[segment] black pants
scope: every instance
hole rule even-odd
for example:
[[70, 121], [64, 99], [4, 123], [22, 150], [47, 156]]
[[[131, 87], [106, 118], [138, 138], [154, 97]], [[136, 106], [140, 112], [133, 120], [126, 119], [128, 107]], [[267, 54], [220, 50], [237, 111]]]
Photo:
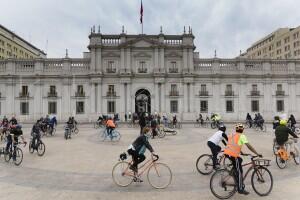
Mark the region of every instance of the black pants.
[[142, 136], [142, 132], [145, 126], [141, 125], [140, 126], [140, 133]]
[[235, 178], [237, 182], [238, 187], [238, 191], [240, 191], [244, 190], [245, 186], [243, 182], [243, 176], [242, 161], [243, 161], [242, 158], [238, 157], [239, 158], [233, 158], [235, 157], [228, 156], [229, 160], [230, 159], [233, 166], [234, 174], [235, 174]]
[[217, 145], [210, 141], [208, 141], [207, 144], [211, 150], [212, 154], [213, 165], [214, 169], [215, 167], [218, 163], [217, 158], [218, 153], [221, 151], [221, 147]]
[[158, 135], [156, 129], [156, 127], [152, 127], [152, 138], [153, 138]]
[[128, 150], [128, 154], [132, 156], [133, 164], [134, 167], [137, 168], [138, 164], [144, 161], [146, 157], [142, 154], [139, 154], [137, 151], [130, 149]]
[[112, 136], [112, 131], [115, 129], [111, 127], [107, 127], [107, 130], [108, 136]]

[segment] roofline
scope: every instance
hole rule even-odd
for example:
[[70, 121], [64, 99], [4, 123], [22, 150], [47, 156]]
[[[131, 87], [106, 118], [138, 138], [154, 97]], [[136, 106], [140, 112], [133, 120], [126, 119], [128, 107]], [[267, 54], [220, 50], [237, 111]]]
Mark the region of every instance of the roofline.
[[1, 28], [10, 33], [11, 34], [12, 34], [23, 42], [25, 43], [34, 49], [38, 51], [42, 54], [46, 56], [47, 54], [41, 50], [25, 40], [13, 32], [8, 29], [2, 25], [0, 23], [0, 28]]

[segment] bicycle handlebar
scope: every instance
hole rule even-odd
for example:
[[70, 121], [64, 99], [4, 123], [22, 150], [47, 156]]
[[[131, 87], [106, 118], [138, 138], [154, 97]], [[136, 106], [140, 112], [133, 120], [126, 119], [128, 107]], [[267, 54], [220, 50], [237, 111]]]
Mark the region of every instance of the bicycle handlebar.
[[243, 156], [250, 156], [252, 161], [253, 159], [258, 157], [262, 158], [263, 156], [262, 155], [258, 155], [246, 154], [240, 154]]

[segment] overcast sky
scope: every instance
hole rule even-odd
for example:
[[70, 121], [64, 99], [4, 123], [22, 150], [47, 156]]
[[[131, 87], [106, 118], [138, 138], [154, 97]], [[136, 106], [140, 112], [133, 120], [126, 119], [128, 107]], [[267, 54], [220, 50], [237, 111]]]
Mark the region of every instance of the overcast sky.
[[[158, 34], [161, 25], [165, 34], [183, 34], [183, 26], [192, 26], [195, 37], [196, 51], [200, 51], [200, 57], [213, 57], [216, 48], [218, 57], [230, 58], [239, 55], [240, 50], [245, 51], [251, 44], [280, 27], [296, 27], [300, 25], [300, 0], [294, 0], [143, 0], [144, 14], [144, 34]], [[63, 57], [67, 47], [70, 57], [82, 57], [82, 52], [87, 51], [88, 37], [91, 25], [101, 25], [101, 32], [105, 34], [121, 34], [121, 28], [123, 24], [128, 34], [137, 34], [141, 32], [141, 28], [139, 22], [140, 0], [1, 0], [0, 23], [47, 53], [49, 57]]]

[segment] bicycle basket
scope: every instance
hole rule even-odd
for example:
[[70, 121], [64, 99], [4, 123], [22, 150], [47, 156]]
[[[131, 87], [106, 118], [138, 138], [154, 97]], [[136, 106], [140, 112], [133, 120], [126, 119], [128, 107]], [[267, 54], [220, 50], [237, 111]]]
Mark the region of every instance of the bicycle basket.
[[124, 153], [120, 154], [119, 158], [120, 156], [120, 160], [122, 160], [122, 161], [127, 159], [127, 155], [124, 151]]
[[270, 166], [270, 164], [271, 160], [265, 159], [256, 159], [258, 160], [254, 160], [255, 165], [260, 166]]

